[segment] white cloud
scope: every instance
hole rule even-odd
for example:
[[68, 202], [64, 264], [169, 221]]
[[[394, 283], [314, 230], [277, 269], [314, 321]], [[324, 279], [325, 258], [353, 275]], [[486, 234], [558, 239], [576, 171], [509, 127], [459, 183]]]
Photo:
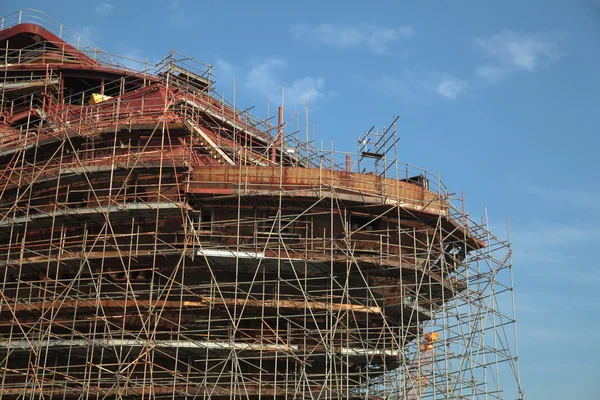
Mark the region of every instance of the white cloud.
[[413, 37], [415, 33], [413, 27], [405, 25], [391, 28], [380, 27], [374, 24], [362, 23], [350, 25], [322, 23], [318, 25], [298, 24], [291, 27], [292, 34], [297, 38], [304, 40], [321, 43], [332, 47], [345, 48], [353, 48], [362, 46], [374, 52], [381, 54], [386, 53], [390, 46], [396, 42]]
[[251, 89], [260, 92], [268, 93], [281, 92], [281, 83], [276, 75], [276, 71], [286, 66], [286, 64], [283, 60], [276, 58], [271, 58], [253, 66], [247, 73], [246, 86]]
[[313, 104], [318, 101], [330, 96], [334, 95], [334, 92], [324, 90], [325, 82], [323, 78], [306, 76], [301, 78], [294, 79], [288, 85], [280, 76], [280, 72], [287, 67], [287, 63], [283, 60], [276, 58], [271, 58], [253, 66], [247, 73], [245, 83], [246, 88], [255, 93], [259, 93], [263, 95], [269, 94], [277, 94], [281, 93], [281, 88], [285, 86], [285, 104], [293, 108], [298, 108], [303, 106], [306, 101]]
[[560, 36], [554, 35], [544, 35], [514, 32], [509, 30], [505, 30], [500, 33], [487, 38], [475, 38], [474, 43], [492, 62], [478, 66], [475, 71], [476, 75], [490, 81], [496, 81], [511, 73], [519, 71], [532, 72], [543, 66], [551, 64], [563, 55], [559, 49]]
[[95, 12], [100, 16], [106, 16], [112, 13], [114, 9], [113, 5], [109, 3], [102, 3], [95, 6], [94, 7]]
[[220, 70], [223, 75], [229, 75], [233, 72], [234, 68], [234, 65], [221, 58], [217, 58], [215, 65], [215, 66], [219, 72]]
[[466, 93], [467, 87], [467, 82], [450, 75], [446, 75], [438, 85], [435, 91], [440, 95], [450, 100], [456, 100], [460, 96]]
[[243, 71], [235, 65], [219, 57], [217, 57], [214, 67], [216, 68], [213, 72], [215, 76], [213, 79], [220, 85], [229, 87], [232, 83], [234, 77], [239, 77], [243, 75]]
[[394, 75], [382, 75], [374, 79], [373, 86], [380, 92], [385, 95], [394, 97], [404, 102], [411, 104], [427, 102], [435, 95], [441, 96], [449, 100], [453, 101], [464, 95], [468, 94], [469, 85], [467, 81], [458, 78], [450, 74], [430, 73], [419, 71], [413, 71], [409, 68], [405, 68]]
[[307, 101], [312, 104], [317, 100], [326, 95], [327, 94], [323, 91], [324, 85], [324, 79], [320, 77], [315, 78], [308, 76], [294, 80], [291, 85], [286, 89], [285, 93], [286, 97], [292, 100], [292, 104], [296, 106], [302, 105]]

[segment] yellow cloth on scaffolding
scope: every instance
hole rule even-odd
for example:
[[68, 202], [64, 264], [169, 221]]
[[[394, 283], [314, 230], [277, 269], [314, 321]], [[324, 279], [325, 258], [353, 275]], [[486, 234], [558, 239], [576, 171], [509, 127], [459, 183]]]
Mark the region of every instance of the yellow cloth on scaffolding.
[[88, 100], [88, 105], [94, 105], [104, 101], [108, 100], [112, 98], [111, 96], [108, 96], [97, 93], [93, 93], [90, 97], [89, 102]]

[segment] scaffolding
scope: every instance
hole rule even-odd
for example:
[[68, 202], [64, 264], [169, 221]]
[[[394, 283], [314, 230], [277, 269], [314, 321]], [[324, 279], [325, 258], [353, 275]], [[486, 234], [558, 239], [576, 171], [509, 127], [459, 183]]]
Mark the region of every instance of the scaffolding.
[[214, 69], [175, 51], [156, 65], [128, 60], [98, 50], [38, 10], [22, 10], [0, 19], [1, 100], [0, 105], [0, 311], [0, 397], [10, 399], [74, 398], [119, 399], [281, 398], [308, 399], [494, 399], [523, 397], [519, 378], [510, 241], [491, 234], [486, 218], [476, 223], [464, 210], [464, 201], [448, 191], [438, 176], [397, 160], [396, 118], [380, 131], [372, 129], [359, 139], [355, 155], [316, 147], [307, 127], [290, 133], [280, 106], [277, 121], [239, 110], [213, 91]]

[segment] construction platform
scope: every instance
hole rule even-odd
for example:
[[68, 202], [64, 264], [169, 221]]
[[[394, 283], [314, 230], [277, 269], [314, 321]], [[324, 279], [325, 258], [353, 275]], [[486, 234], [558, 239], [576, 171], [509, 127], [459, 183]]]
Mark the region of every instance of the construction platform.
[[500, 309], [496, 296], [512, 296], [509, 244], [490, 234], [486, 223], [474, 223], [437, 177], [396, 159], [396, 130], [368, 131], [353, 154], [317, 149], [308, 134], [288, 133], [281, 106], [276, 123], [237, 109], [214, 92], [214, 68], [174, 52], [154, 66], [103, 52], [41, 12], [26, 9], [0, 19], [0, 273], [4, 274], [0, 290], [0, 397], [8, 399], [41, 398], [189, 399], [198, 398], [390, 399], [443, 398], [502, 398], [498, 365], [511, 365], [512, 382], [518, 387], [517, 363], [507, 326], [514, 324], [513, 309]]

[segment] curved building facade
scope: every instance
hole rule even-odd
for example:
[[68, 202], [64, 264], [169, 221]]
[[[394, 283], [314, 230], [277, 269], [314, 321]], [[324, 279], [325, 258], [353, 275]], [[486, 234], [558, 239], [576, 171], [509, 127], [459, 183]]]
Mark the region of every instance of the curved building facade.
[[[502, 365], [517, 365], [512, 339], [485, 340], [485, 335], [499, 336], [515, 319], [497, 307], [496, 295], [513, 296], [510, 280], [498, 287], [501, 277], [510, 272], [509, 244], [490, 234], [485, 225], [472, 223], [437, 178], [397, 161], [391, 154], [393, 135], [370, 136], [373, 146], [343, 157], [316, 149], [312, 143], [286, 131], [281, 107], [278, 123], [241, 112], [212, 91], [212, 68], [173, 52], [160, 64], [133, 68], [131, 62], [100, 51], [41, 13], [25, 10], [3, 18], [0, 39], [2, 100], [0, 115], [0, 271], [3, 276], [0, 304], [0, 397], [8, 399], [300, 398], [307, 399], [501, 398], [503, 390], [496, 381]], [[511, 369], [512, 382], [518, 389], [518, 375]]]

